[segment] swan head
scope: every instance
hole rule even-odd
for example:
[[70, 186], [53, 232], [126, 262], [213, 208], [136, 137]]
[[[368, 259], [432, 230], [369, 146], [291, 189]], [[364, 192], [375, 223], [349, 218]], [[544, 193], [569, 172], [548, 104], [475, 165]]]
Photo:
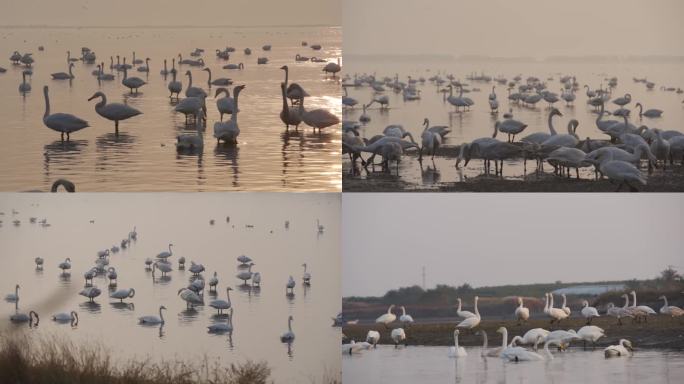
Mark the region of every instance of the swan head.
[[423, 125], [425, 125], [427, 127], [429, 124], [429, 120], [426, 116], [426, 118], [424, 118]]
[[629, 340], [625, 339], [621, 339], [619, 344], [623, 346], [630, 351], [633, 351], [634, 349], [632, 344]]
[[246, 87], [243, 83], [243, 85], [236, 86], [233, 91], [235, 96], [237, 97], [237, 95]]
[[659, 300], [663, 300], [667, 298], [663, 295], [662, 295], [658, 297]]
[[224, 93], [228, 96], [226, 97], [230, 97], [230, 93], [229, 93], [228, 89], [221, 87], [217, 89], [215, 93], [215, 99], [220, 93]]
[[206, 67], [208, 68], [204, 68], [201, 70], [205, 71], [210, 72], [210, 68]]
[[563, 116], [563, 115], [557, 108], [553, 108], [551, 112], [551, 115]]
[[459, 336], [458, 335], [460, 334], [460, 332], [457, 328], [455, 331], [454, 329], [453, 335], [455, 338]]
[[191, 76], [191, 74], [190, 70], [187, 70], [185, 74], [187, 76]]
[[101, 97], [105, 97], [105, 94], [103, 92], [99, 91], [89, 98], [88, 101], [90, 101], [96, 98]]
[[280, 69], [287, 71], [288, 70], [288, 66], [286, 65], [284, 65], [279, 68]]
[[499, 333], [501, 333], [506, 332], [506, 328], [505, 327], [502, 327], [498, 328], [496, 332]]

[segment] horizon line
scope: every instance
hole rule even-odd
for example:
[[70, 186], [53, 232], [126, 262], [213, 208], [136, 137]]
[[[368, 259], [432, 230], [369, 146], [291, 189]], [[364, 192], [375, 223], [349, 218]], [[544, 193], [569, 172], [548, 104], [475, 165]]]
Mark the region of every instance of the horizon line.
[[182, 28], [180, 29], [195, 28], [199, 29], [208, 28], [252, 28], [275, 27], [284, 28], [303, 27], [332, 27], [341, 28], [341, 25], [329, 24], [294, 24], [290, 25], [280, 24], [237, 25], [224, 25], [220, 24], [212, 25], [121, 25], [117, 26], [111, 25], [61, 25], [39, 24], [2, 25], [0, 23], [0, 28], [6, 29], [9, 28], [20, 28], [24, 29], [31, 28], [43, 28], [66, 29], [72, 28], [77, 29], [116, 29], [139, 28], [157, 28], [161, 29], [168, 28]]

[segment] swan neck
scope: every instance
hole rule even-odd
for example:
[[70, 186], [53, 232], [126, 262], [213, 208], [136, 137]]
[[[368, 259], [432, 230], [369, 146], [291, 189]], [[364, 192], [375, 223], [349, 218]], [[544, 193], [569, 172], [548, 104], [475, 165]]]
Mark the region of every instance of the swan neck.
[[48, 117], [50, 114], [50, 105], [48, 93], [48, 89], [46, 87], [44, 90], [45, 108], [44, 119]]
[[553, 116], [556, 114], [552, 113], [549, 116], [548, 121], [548, 125], [551, 135], [556, 135], [557, 133], [553, 125]]
[[502, 334], [502, 348], [506, 348], [507, 347], [508, 337], [508, 332], [506, 328], [504, 328]]

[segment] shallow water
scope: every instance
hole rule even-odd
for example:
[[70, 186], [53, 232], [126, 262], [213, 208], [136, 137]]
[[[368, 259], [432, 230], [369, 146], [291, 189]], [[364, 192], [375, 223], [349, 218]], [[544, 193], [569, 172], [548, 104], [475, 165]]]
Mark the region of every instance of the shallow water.
[[619, 383], [680, 383], [684, 368], [684, 354], [680, 352], [657, 350], [637, 350], [633, 357], [605, 359], [601, 350], [587, 351], [572, 349], [562, 353], [554, 353], [554, 360], [515, 363], [505, 362], [498, 358], [489, 358], [483, 359], [480, 355], [481, 347], [466, 348], [468, 355], [464, 358], [448, 358], [448, 347], [426, 347], [412, 346], [396, 349], [392, 346], [380, 346], [375, 350], [366, 351], [361, 354], [343, 356], [343, 379], [345, 383], [450, 383], [594, 383], [610, 382]]
[[[31, 329], [25, 324], [11, 324], [8, 319], [14, 311], [14, 304], [0, 301], [0, 332], [28, 332], [33, 335], [66, 337], [77, 344], [98, 342], [109, 349], [115, 359], [143, 358], [197, 361], [218, 358], [221, 364], [242, 363], [247, 359], [267, 361], [276, 383], [322, 382], [324, 377], [337, 377], [341, 371], [337, 344], [341, 332], [332, 326], [331, 318], [340, 311], [339, 234], [339, 196], [332, 194], [225, 194], [207, 193], [199, 197], [194, 194], [128, 194], [124, 205], [119, 194], [4, 194], [0, 196], [0, 221], [0, 250], [3, 256], [3, 277], [0, 289], [1, 297], [14, 292], [15, 283], [21, 284], [19, 307], [23, 313], [34, 309], [40, 316], [40, 325]], [[83, 273], [92, 267], [98, 251], [119, 243], [136, 225], [139, 238], [128, 248], [110, 256], [110, 265], [117, 268], [119, 289], [133, 287], [137, 293], [123, 305], [108, 297], [108, 281], [100, 275], [93, 283], [104, 291], [91, 305], [78, 293], [84, 286]], [[205, 305], [189, 311], [177, 292], [187, 286], [193, 274], [188, 270], [191, 260], [204, 264], [206, 271], [202, 274], [206, 282]], [[234, 313], [232, 336], [208, 334], [206, 326], [226, 319], [217, 317], [208, 303], [215, 298], [225, 299], [227, 286], [232, 287], [231, 296]], [[262, 276], [262, 289], [248, 289], [236, 277], [238, 263], [235, 258], [242, 254], [251, 257]], [[145, 267], [144, 260], [166, 250], [169, 243], [173, 243], [173, 269], [168, 278], [153, 277]], [[164, 327], [138, 325], [137, 317], [158, 314], [159, 305], [167, 306]], [[72, 311], [79, 313], [80, 323], [74, 328], [51, 321], [51, 314]], [[288, 315], [294, 316], [293, 328], [296, 338], [290, 348], [278, 338], [287, 330]], [[70, 278], [63, 277], [57, 265], [67, 257], [73, 259]], [[312, 276], [312, 285], [306, 289], [301, 282], [302, 263], [307, 263]], [[214, 271], [218, 272], [219, 283], [216, 295], [208, 292], [208, 282]], [[284, 293], [288, 275], [292, 275], [297, 282], [292, 298]], [[36, 271], [33, 259], [37, 256], [45, 258], [44, 271]], [[31, 216], [47, 220], [51, 227], [28, 223]], [[180, 256], [187, 258], [185, 270], [179, 270], [177, 261]], [[326, 230], [320, 235], [315, 225], [318, 218]], [[11, 224], [14, 219], [22, 220], [19, 226]], [[283, 228], [286, 220], [290, 221], [289, 230]]]
[[[536, 76], [546, 82], [549, 90], [560, 95], [559, 78], [563, 75], [575, 75], [581, 88], [587, 83], [592, 90], [607, 86], [606, 78], [618, 76], [618, 86], [613, 92], [611, 99], [631, 93], [633, 102], [628, 106], [633, 114], [630, 122], [638, 126], [644, 124], [652, 128], [684, 130], [683, 95], [659, 90], [661, 85], [684, 88], [684, 76], [681, 71], [681, 63], [674, 62], [654, 63], [633, 62], [599, 63], [588, 62], [562, 63], [532, 62], [528, 63], [484, 62], [395, 62], [355, 57], [346, 59], [345, 74], [375, 74], [379, 81], [385, 76], [392, 77], [398, 72], [400, 81], [407, 82], [407, 76], [429, 78], [439, 73], [444, 80], [449, 73], [468, 85], [466, 89], [480, 88], [464, 95], [474, 100], [475, 104], [468, 113], [453, 113], [454, 107], [444, 100], [436, 85], [427, 81], [424, 85], [416, 84], [421, 93], [421, 100], [404, 102], [401, 93], [395, 93], [390, 89], [384, 92], [390, 98], [389, 111], [380, 111], [377, 102], [367, 111], [372, 120], [361, 129], [362, 136], [368, 138], [381, 133], [388, 124], [402, 124], [420, 144], [423, 118], [430, 118], [430, 125], [448, 125], [452, 130], [442, 144], [454, 146], [478, 138], [492, 135], [495, 121], [511, 108], [515, 118], [529, 125], [515, 140], [535, 132], [548, 132], [548, 104], [541, 100], [533, 109], [508, 103], [506, 87], [495, 82], [467, 81], [466, 76], [475, 72], [497, 77], [501, 76], [511, 80], [520, 73], [524, 81], [528, 76]], [[368, 173], [362, 168], [352, 169], [348, 156], [343, 158], [344, 177], [363, 178], [381, 177], [406, 182], [410, 186], [428, 188], [442, 182], [458, 182], [481, 175], [484, 171], [482, 160], [473, 159], [464, 170], [455, 168], [455, 158], [436, 156], [434, 162], [425, 158], [421, 167], [416, 156], [404, 156], [396, 177], [396, 168], [391, 169], [394, 176], [379, 174], [380, 167]], [[554, 104], [564, 116], [554, 118], [554, 128], [560, 133], [567, 133], [567, 122], [573, 118], [579, 121], [577, 132], [579, 138], [608, 139], [595, 125], [597, 115], [587, 103], [586, 89], [582, 88], [576, 92], [575, 106], [566, 106], [563, 100]], [[370, 102], [373, 95], [371, 87], [348, 87], [349, 96], [359, 100], [356, 109], [346, 109], [343, 114], [345, 120], [357, 120], [362, 113], [360, 104]], [[525, 174], [522, 160], [505, 161], [503, 176], [507, 179], [536, 178], [534, 161], [528, 161]], [[659, 119], [638, 118], [638, 110], [633, 106], [640, 101], [646, 109], [655, 108], [665, 111]], [[488, 97], [494, 84], [500, 109], [498, 115], [490, 113]], [[644, 83], [633, 83], [633, 77], [646, 77], [657, 85], [649, 92]], [[581, 178], [594, 178], [593, 168], [580, 169]], [[618, 107], [611, 102], [605, 105], [611, 111]], [[551, 172], [553, 168], [545, 164], [545, 172]], [[506, 140], [506, 135], [498, 134], [497, 139]], [[623, 118], [612, 116], [617, 120]]]
[[[85, 28], [39, 29], [0, 29], [0, 65], [8, 70], [0, 76], [0, 106], [2, 145], [0, 149], [0, 162], [6, 165], [0, 169], [0, 189], [9, 191], [46, 190], [56, 178], [66, 178], [75, 182], [79, 191], [164, 191], [281, 190], [336, 191], [341, 188], [339, 155], [340, 126], [331, 127], [320, 134], [303, 124], [298, 132], [286, 133], [279, 116], [282, 104], [279, 83], [285, 78], [280, 66], [287, 64], [290, 68], [290, 81], [300, 83], [311, 96], [307, 100], [306, 109], [324, 108], [340, 115], [339, 82], [325, 76], [321, 69], [326, 63], [295, 62], [294, 55], [316, 56], [332, 61], [341, 56], [341, 29], [336, 27], [279, 27], [275, 28], [187, 28], [175, 29], [153, 28], [123, 29]], [[184, 116], [174, 111], [167, 88], [168, 79], [159, 74], [166, 58], [171, 69], [171, 60], [181, 53], [185, 60], [196, 47], [205, 49], [204, 60], [212, 72], [212, 79], [227, 77], [246, 87], [239, 98], [240, 109], [239, 124], [241, 130], [238, 146], [217, 145], [213, 135], [213, 125], [219, 118], [214, 99], [215, 85], [208, 89], [207, 74], [199, 67], [181, 66], [178, 78], [183, 84], [182, 98], [189, 82], [184, 72], [190, 68], [193, 75], [193, 86], [199, 86], [211, 93], [207, 99], [208, 117], [203, 153], [177, 154], [175, 144], [177, 134], [195, 132], [194, 126], [186, 126]], [[78, 56], [83, 45], [93, 49], [109, 74], [109, 56], [126, 56], [129, 64], [134, 50], [138, 59], [151, 58], [149, 76], [134, 69], [128, 73], [148, 81], [137, 96], [131, 96], [121, 83], [123, 72], [113, 81], [99, 83], [91, 73], [96, 66], [77, 62], [74, 70], [75, 80], [51, 80], [50, 73], [67, 71], [66, 50]], [[51, 112], [71, 113], [88, 121], [91, 126], [72, 135], [70, 144], [61, 143], [59, 134], [42, 124], [44, 109], [42, 86], [50, 85]], [[103, 91], [111, 102], [125, 102], [142, 111], [142, 115], [120, 122], [120, 137], [114, 136], [114, 123], [95, 114], [95, 101], [86, 101], [97, 91]], [[24, 97], [18, 91], [23, 67], [11, 65], [8, 59], [14, 50], [33, 53], [35, 60], [31, 92]], [[228, 62], [217, 58], [214, 51], [228, 46], [237, 48]], [[245, 63], [245, 70], [225, 70], [221, 67], [227, 63]], [[323, 45], [319, 52], [300, 45], [302, 40]], [[259, 56], [269, 57], [267, 65], [255, 64]], [[262, 52], [261, 45], [272, 43], [271, 52]], [[253, 50], [249, 57], [242, 52], [245, 46]], [[40, 44], [45, 46], [45, 52], [37, 51]]]

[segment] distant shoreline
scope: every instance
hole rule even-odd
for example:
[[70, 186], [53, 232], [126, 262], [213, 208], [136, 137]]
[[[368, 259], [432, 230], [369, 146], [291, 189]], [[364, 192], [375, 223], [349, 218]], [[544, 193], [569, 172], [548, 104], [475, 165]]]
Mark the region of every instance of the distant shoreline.
[[440, 54], [436, 53], [432, 54], [367, 54], [345, 53], [346, 60], [382, 61], [392, 60], [397, 61], [414, 62], [419, 61], [423, 62], [428, 61], [455, 62], [453, 61], [468, 62], [479, 62], [486, 61], [510, 63], [522, 62], [526, 63], [533, 62], [537, 62], [541, 63], [548, 62], [552, 63], [561, 62], [571, 63], [584, 62], [678, 62], [684, 61], [684, 55], [597, 55], [575, 56], [563, 56], [529, 57], [525, 56], [515, 57], [506, 57], [482, 55], [462, 55]]

